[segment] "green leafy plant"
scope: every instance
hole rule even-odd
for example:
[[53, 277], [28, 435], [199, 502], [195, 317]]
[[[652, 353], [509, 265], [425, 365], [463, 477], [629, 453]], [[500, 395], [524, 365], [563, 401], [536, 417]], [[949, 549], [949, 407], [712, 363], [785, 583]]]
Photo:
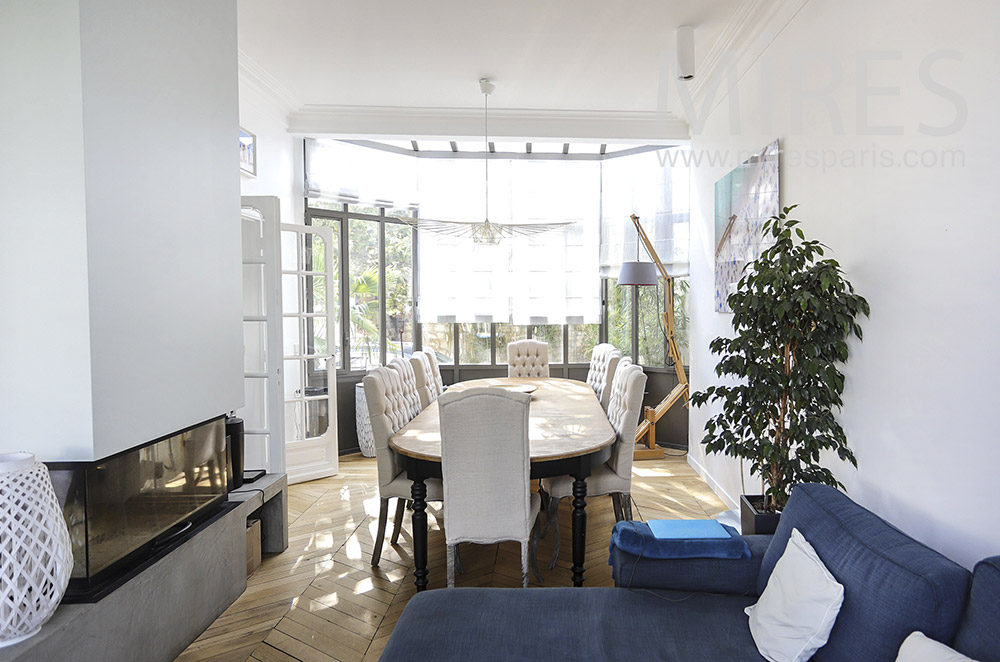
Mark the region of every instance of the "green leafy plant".
[[375, 355], [378, 346], [379, 330], [374, 319], [378, 316], [379, 304], [379, 291], [378, 270], [376, 266], [370, 266], [359, 274], [353, 275], [350, 279], [350, 314], [349, 318], [351, 337], [356, 339], [364, 349], [369, 364], [376, 360]]
[[834, 451], [842, 460], [858, 466], [853, 452], [848, 448], [846, 435], [833, 414], [841, 408], [845, 377], [837, 366], [849, 359], [848, 337], [862, 338], [862, 329], [856, 321], [861, 314], [869, 316], [869, 305], [845, 278], [837, 260], [823, 258], [825, 245], [806, 239], [799, 222], [787, 216], [796, 206], [790, 206], [764, 224], [762, 235], [774, 241], [746, 271], [728, 302], [733, 311], [734, 337], [713, 339], [709, 348], [722, 357], [715, 368], [717, 376], [737, 378], [737, 385], [714, 385], [692, 395], [691, 401], [697, 405], [721, 401], [722, 412], [708, 420], [703, 443], [709, 453], [721, 453], [748, 461], [751, 473], [761, 477], [765, 486], [765, 510], [783, 510], [792, 487], [799, 482], [815, 482], [843, 488], [830, 470], [819, 463], [821, 451]]

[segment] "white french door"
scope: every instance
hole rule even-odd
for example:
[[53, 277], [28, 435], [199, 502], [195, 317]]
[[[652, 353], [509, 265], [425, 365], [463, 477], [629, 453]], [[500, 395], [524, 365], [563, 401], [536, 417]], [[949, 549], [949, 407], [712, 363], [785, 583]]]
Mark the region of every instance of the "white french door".
[[278, 252], [279, 232], [279, 200], [274, 196], [243, 197], [241, 216], [242, 226], [243, 301], [245, 405], [235, 413], [244, 420], [244, 469], [263, 469], [273, 473], [285, 472], [285, 459], [282, 437], [284, 409], [281, 380], [281, 326]]
[[338, 307], [337, 244], [330, 228], [281, 224], [281, 278], [283, 357], [282, 371], [284, 388], [285, 462], [289, 482], [294, 483], [334, 475], [338, 470], [336, 383], [335, 349], [340, 336]]

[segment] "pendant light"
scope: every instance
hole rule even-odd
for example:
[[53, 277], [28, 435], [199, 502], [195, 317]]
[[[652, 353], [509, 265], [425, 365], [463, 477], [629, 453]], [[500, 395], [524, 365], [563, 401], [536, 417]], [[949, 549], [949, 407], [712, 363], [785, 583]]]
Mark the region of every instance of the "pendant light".
[[473, 228], [472, 235], [474, 243], [496, 245], [501, 241], [503, 227], [492, 224], [489, 220], [489, 162], [490, 158], [488, 124], [488, 97], [496, 88], [495, 84], [491, 82], [489, 78], [481, 78], [479, 82], [481, 91], [484, 96], [484, 136], [485, 204], [484, 221]]

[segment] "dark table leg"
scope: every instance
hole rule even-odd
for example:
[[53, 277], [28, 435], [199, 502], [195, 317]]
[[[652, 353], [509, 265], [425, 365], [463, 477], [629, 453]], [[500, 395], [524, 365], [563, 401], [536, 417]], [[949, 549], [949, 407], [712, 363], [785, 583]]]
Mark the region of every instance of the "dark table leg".
[[573, 489], [572, 536], [572, 554], [573, 558], [572, 573], [573, 585], [579, 587], [583, 586], [584, 565], [585, 559], [586, 513], [585, 509], [586, 505], [587, 484], [585, 478], [574, 475]]
[[414, 548], [413, 553], [415, 565], [415, 584], [418, 592], [424, 590], [427, 585], [427, 526], [426, 503], [426, 485], [423, 479], [413, 480], [411, 488], [412, 504], [412, 531]]

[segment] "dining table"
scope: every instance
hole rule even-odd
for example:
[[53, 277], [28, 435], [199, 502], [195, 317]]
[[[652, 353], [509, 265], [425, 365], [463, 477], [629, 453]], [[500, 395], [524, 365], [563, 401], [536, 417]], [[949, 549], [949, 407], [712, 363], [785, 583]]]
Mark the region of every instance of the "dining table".
[[[503, 388], [525, 392], [530, 390], [529, 423], [530, 474], [532, 479], [569, 475], [573, 477], [572, 522], [572, 581], [574, 586], [582, 586], [584, 578], [587, 480], [592, 468], [606, 462], [610, 457], [616, 434], [592, 388], [583, 381], [557, 378], [489, 378], [460, 382], [449, 386], [448, 391], [480, 387]], [[390, 437], [389, 447], [400, 455], [407, 477], [411, 480], [413, 553], [415, 565], [415, 585], [420, 592], [428, 585], [427, 549], [426, 479], [442, 478], [439, 410], [436, 401], [431, 403], [406, 425]]]

